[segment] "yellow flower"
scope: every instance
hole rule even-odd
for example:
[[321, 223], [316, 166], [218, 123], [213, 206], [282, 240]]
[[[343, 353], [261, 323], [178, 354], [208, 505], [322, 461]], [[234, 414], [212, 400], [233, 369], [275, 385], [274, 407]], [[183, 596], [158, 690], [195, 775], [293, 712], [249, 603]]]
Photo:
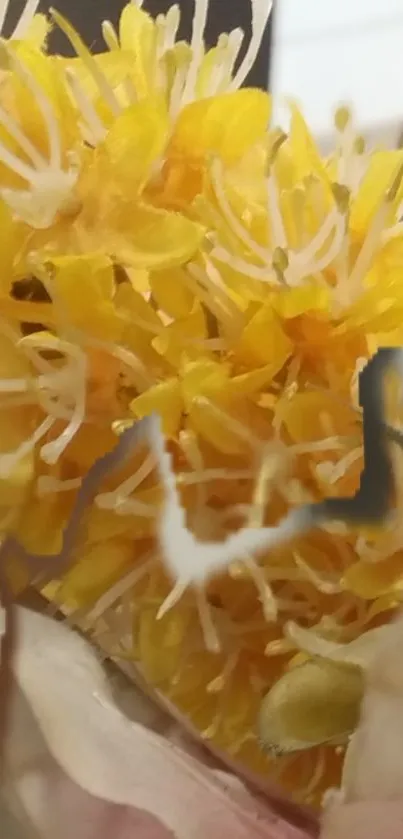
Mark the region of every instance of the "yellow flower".
[[[255, 60], [271, 10], [271, 3], [264, 0], [250, 0], [252, 33], [247, 50], [235, 73], [234, 68], [237, 63], [244, 39], [244, 33], [238, 29], [220, 36], [216, 47], [207, 51], [204, 38], [209, 8], [209, 0], [196, 0], [191, 41], [189, 45], [177, 39], [180, 22], [180, 10], [176, 3], [172, 5], [166, 14], [160, 14], [155, 22], [141, 7], [143, 2], [126, 4], [121, 15], [118, 34], [110, 22], [103, 23], [103, 33], [106, 44], [116, 61], [109, 63], [111, 77], [117, 79], [116, 68], [121, 65], [119, 51], [126, 59], [127, 75], [125, 79], [120, 78], [117, 91], [113, 91], [116, 103], [121, 102], [126, 105], [135, 98], [143, 99], [161, 92], [166, 100], [171, 117], [175, 119], [183, 107], [194, 101], [237, 90], [243, 83]], [[96, 65], [76, 32], [60, 15], [54, 13], [53, 17], [64, 30], [78, 54], [83, 58], [86, 70], [96, 82]], [[101, 89], [101, 79], [98, 75], [98, 93], [102, 95], [107, 93], [108, 72], [106, 70]], [[109, 86], [108, 100], [112, 109], [114, 100]]]
[[[122, 12], [118, 35], [109, 21], [104, 24], [102, 32], [111, 54], [99, 57], [92, 56], [73, 27], [55, 11], [52, 16], [68, 37], [79, 58], [67, 63], [67, 75], [71, 91], [80, 113], [80, 125], [83, 138], [94, 147], [101, 143], [118, 116], [123, 114], [122, 121], [128, 127], [130, 107], [140, 103], [140, 107], [133, 111], [133, 119], [141, 119], [141, 104], [155, 101], [165, 120], [165, 149], [161, 143], [159, 156], [154, 158], [154, 177], [150, 179], [147, 194], [159, 205], [188, 210], [190, 201], [202, 190], [208, 158], [217, 154], [228, 164], [240, 160], [246, 151], [264, 138], [270, 115], [270, 98], [259, 90], [238, 90], [254, 61], [272, 5], [264, 0], [252, 0], [252, 34], [249, 47], [234, 77], [232, 71], [242, 44], [243, 34], [239, 29], [221, 37], [215, 49], [206, 51], [203, 39], [209, 5], [208, 0], [197, 0], [191, 45], [175, 41], [179, 23], [179, 8], [175, 5], [155, 22], [140, 8], [141, 4], [129, 3]], [[147, 154], [153, 149], [161, 128], [155, 125], [156, 136], [147, 148]]]
[[[402, 543], [398, 517], [379, 530], [358, 532], [341, 523], [308, 533], [293, 508], [306, 502], [354, 494], [362, 468], [361, 409], [357, 397], [357, 374], [377, 347], [402, 343], [403, 151], [367, 150], [346, 108], [336, 112], [336, 152], [323, 160], [300, 111], [290, 102], [290, 131], [269, 128], [270, 98], [262, 91], [239, 89], [256, 54], [269, 12], [268, 0], [252, 0], [252, 38], [240, 63], [241, 33], [224, 34], [211, 51], [203, 46], [208, 0], [197, 0], [191, 44], [177, 41], [178, 7], [154, 21], [135, 3], [124, 8], [118, 34], [108, 22], [103, 28], [107, 52], [93, 57], [73, 27], [55, 12], [52, 18], [74, 45], [75, 59], [47, 56], [42, 18], [22, 37], [27, 15], [36, 9], [29, 2], [13, 41], [1, 43], [0, 114], [0, 400], [0, 510], [3, 533], [12, 527], [28, 554], [47, 555], [55, 570], [44, 591], [109, 653], [134, 660], [148, 682], [191, 720], [203, 737], [243, 766], [278, 780], [297, 797], [318, 802], [325, 787], [339, 783], [342, 757], [324, 744], [351, 730], [361, 683], [357, 675], [334, 732], [325, 713], [320, 733], [304, 728], [293, 706], [288, 730], [277, 716], [282, 733], [310, 748], [279, 763], [260, 747], [258, 721], [262, 696], [281, 697], [282, 678], [300, 679], [297, 664], [309, 660], [302, 675], [308, 712], [312, 686], [322, 699], [343, 676], [341, 663], [318, 671], [314, 644], [299, 643], [287, 627], [291, 619], [335, 644], [358, 644], [397, 608], [402, 588]], [[392, 386], [388, 395], [387, 422], [397, 425], [401, 404]], [[397, 484], [403, 486], [401, 456], [394, 444], [393, 460]]]

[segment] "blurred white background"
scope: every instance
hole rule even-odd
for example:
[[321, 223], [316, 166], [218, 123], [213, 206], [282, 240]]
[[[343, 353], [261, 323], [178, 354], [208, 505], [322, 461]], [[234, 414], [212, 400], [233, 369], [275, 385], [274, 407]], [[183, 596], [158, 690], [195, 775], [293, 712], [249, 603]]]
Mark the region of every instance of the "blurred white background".
[[324, 144], [332, 129], [332, 116], [334, 109], [340, 102], [353, 105], [361, 131], [375, 139], [395, 139], [403, 126], [403, 0], [278, 0], [275, 33], [275, 59], [272, 78], [276, 104], [276, 116], [284, 122], [284, 109], [280, 101], [289, 95], [298, 100], [311, 127]]

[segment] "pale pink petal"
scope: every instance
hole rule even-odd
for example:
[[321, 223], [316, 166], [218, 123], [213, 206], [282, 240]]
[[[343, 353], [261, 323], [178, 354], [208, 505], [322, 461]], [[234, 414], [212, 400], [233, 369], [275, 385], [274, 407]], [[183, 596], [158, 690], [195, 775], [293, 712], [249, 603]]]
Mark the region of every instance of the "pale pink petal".
[[337, 806], [325, 816], [321, 839], [403, 839], [403, 803], [365, 802]]
[[366, 689], [362, 705], [360, 722], [347, 750], [342, 782], [342, 791], [340, 800], [329, 807], [324, 817], [321, 839], [402, 839], [403, 835], [403, 682], [402, 659], [403, 637], [403, 619], [401, 615], [390, 627], [390, 632], [385, 634], [384, 642], [368, 668]]
[[177, 839], [297, 839], [306, 839], [304, 834], [281, 820], [266, 806], [225, 776], [217, 777], [212, 770], [161, 737], [124, 717], [112, 702], [105, 676], [88, 644], [64, 626], [50, 621], [42, 616], [21, 609], [18, 613], [20, 643], [15, 668], [20, 694], [15, 710], [9, 753], [9, 777], [14, 776], [14, 784], [25, 807], [46, 839], [110, 839], [168, 839], [172, 835]]

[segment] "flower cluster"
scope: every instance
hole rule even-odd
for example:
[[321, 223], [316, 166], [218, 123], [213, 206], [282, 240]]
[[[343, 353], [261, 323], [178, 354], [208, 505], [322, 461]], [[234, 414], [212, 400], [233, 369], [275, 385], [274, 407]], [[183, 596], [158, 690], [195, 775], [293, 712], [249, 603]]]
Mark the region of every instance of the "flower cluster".
[[[295, 504], [354, 493], [362, 467], [361, 413], [357, 398], [357, 373], [378, 346], [401, 346], [403, 339], [403, 223], [403, 151], [367, 149], [347, 109], [340, 107], [335, 116], [335, 151], [323, 160], [296, 104], [291, 101], [289, 132], [270, 127], [270, 96], [241, 86], [255, 58], [270, 10], [268, 0], [251, 0], [252, 37], [242, 53], [243, 32], [224, 33], [212, 50], [203, 45], [209, 0], [196, 0], [191, 43], [178, 41], [179, 13], [177, 5], [153, 21], [137, 1], [124, 7], [118, 33], [108, 21], [103, 26], [105, 53], [93, 56], [71, 24], [54, 10], [49, 20], [33, 15], [36, 3], [28, 2], [12, 39], [0, 41], [0, 504], [3, 534], [12, 529], [28, 553], [56, 557], [62, 550], [65, 529], [87, 472], [136, 421], [158, 413], [167, 449], [158, 434], [141, 436], [98, 485], [75, 534], [72, 567], [62, 575], [55, 560], [54, 579], [45, 586], [45, 595], [95, 638], [106, 653], [135, 663], [143, 678], [185, 715], [204, 737], [242, 766], [275, 778], [304, 800], [314, 800], [341, 775], [342, 747], [352, 729], [362, 686], [355, 659], [343, 673], [325, 652], [326, 674], [303, 668], [295, 689], [305, 691], [299, 708], [287, 706], [275, 732], [257, 724], [262, 699], [275, 685], [280, 691], [275, 711], [284, 701], [283, 678], [296, 677], [295, 664], [317, 654], [294, 627], [297, 622], [335, 644], [354, 641], [386, 619], [400, 602], [403, 576], [402, 528], [397, 516], [380, 533], [333, 526], [272, 547], [250, 534], [269, 530]], [[326, 696], [348, 680], [350, 688], [334, 716], [316, 730], [292, 723], [317, 686]], [[46, 53], [46, 38], [51, 25], [63, 30], [77, 57], [66, 59]], [[27, 583], [27, 568], [15, 557], [9, 577], [16, 591]], [[157, 526], [164, 494], [171, 493], [172, 513], [164, 532]], [[403, 454], [396, 447], [397, 505], [401, 505]], [[261, 748], [260, 741], [287, 755], [278, 760]], [[170, 537], [177, 526], [185, 537], [175, 545]], [[250, 533], [243, 543], [233, 535], [241, 529]]]

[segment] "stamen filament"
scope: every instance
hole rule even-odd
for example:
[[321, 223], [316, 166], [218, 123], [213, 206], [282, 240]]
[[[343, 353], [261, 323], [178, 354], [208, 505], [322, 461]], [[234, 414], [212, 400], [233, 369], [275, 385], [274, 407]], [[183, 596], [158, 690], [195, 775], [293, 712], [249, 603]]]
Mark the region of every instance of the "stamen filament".
[[216, 157], [211, 165], [212, 184], [217, 202], [218, 202], [222, 215], [227, 222], [230, 229], [243, 244], [265, 264], [271, 259], [270, 252], [255, 242], [234, 212], [226, 195], [223, 180], [223, 163]]
[[114, 117], [120, 116], [121, 108], [113, 90], [108, 81], [105, 75], [100, 68], [95, 59], [87, 48], [79, 35], [71, 24], [58, 12], [51, 7], [50, 14], [55, 22], [66, 36], [79, 58], [81, 59], [97, 85], [100, 95], [109, 107]]
[[38, 497], [43, 497], [50, 494], [54, 494], [62, 492], [67, 492], [74, 491], [80, 488], [82, 482], [80, 478], [64, 480], [61, 480], [51, 476], [43, 475], [38, 477], [36, 487], [36, 493]]
[[236, 90], [242, 85], [246, 77], [253, 66], [262, 41], [264, 31], [272, 9], [272, 0], [251, 0], [252, 14], [252, 35], [247, 52], [230, 86], [230, 90]]
[[71, 68], [67, 68], [66, 73], [66, 77], [73, 96], [84, 121], [81, 126], [83, 137], [89, 144], [95, 146], [101, 143], [106, 138], [107, 131], [93, 104], [81, 84], [75, 73]]
[[43, 156], [33, 145], [29, 139], [23, 132], [18, 124], [8, 112], [0, 105], [0, 122], [19, 145], [22, 151], [29, 157], [33, 164], [37, 169], [46, 168], [47, 164], [46, 160]]
[[195, 4], [195, 9], [193, 19], [193, 26], [191, 42], [192, 59], [188, 70], [187, 77], [183, 91], [182, 98], [182, 105], [186, 104], [193, 99], [195, 92], [195, 88], [200, 67], [201, 62], [204, 55], [204, 34], [207, 21], [207, 16], [209, 4], [209, 0], [194, 0]]
[[195, 592], [199, 618], [205, 644], [207, 651], [218, 654], [221, 650], [221, 641], [216, 627], [213, 620], [211, 608], [207, 600], [204, 590], [200, 587], [196, 587]]
[[[23, 38], [37, 11], [40, 0], [25, 0], [25, 4], [20, 17], [11, 36], [11, 40], [18, 40]], [[9, 2], [9, 0], [4, 4], [4, 9], [0, 15], [0, 30], [2, 29]]]
[[148, 454], [144, 461], [134, 474], [116, 489], [110, 492], [100, 494], [97, 498], [97, 505], [103, 509], [117, 509], [126, 501], [128, 496], [137, 489], [140, 485], [152, 472], [156, 465], [154, 455]]
[[30, 438], [23, 442], [15, 451], [7, 453], [0, 453], [0, 478], [8, 478], [19, 461], [32, 452], [38, 442], [47, 434], [54, 424], [54, 419], [51, 417], [47, 417], [35, 431]]
[[119, 43], [119, 39], [115, 28], [112, 23], [108, 20], [102, 22], [102, 34], [106, 45], [111, 52], [118, 51], [120, 47]]

